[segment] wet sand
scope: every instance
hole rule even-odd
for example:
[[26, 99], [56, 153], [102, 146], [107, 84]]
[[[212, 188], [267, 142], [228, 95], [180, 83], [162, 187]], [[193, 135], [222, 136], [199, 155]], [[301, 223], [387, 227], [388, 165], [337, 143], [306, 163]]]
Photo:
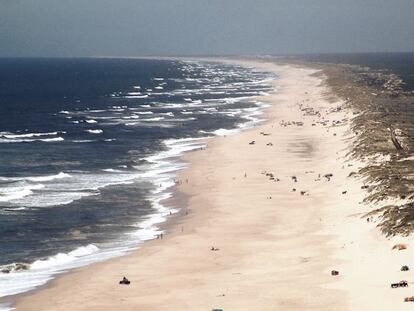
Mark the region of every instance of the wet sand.
[[[276, 82], [277, 92], [265, 98], [273, 105], [266, 112], [267, 121], [261, 125], [236, 135], [209, 139], [205, 150], [191, 152], [182, 157], [191, 164], [177, 176], [182, 182], [176, 189], [187, 197], [187, 205], [166, 232], [162, 240], [154, 240], [128, 255], [79, 269], [57, 278], [46, 287], [28, 294], [18, 296], [14, 303], [18, 310], [209, 310], [216, 308], [226, 310], [366, 310], [408, 306], [402, 302], [406, 289], [391, 290], [388, 282], [397, 281], [401, 273], [398, 265], [408, 259], [395, 254], [389, 247], [394, 241], [385, 241], [373, 224], [361, 220], [362, 181], [347, 176], [360, 164], [345, 159], [353, 138], [348, 122], [353, 112], [338, 108], [344, 103], [333, 98], [321, 75], [312, 69], [253, 62], [247, 64], [275, 71], [280, 77]], [[132, 283], [128, 286], [122, 286], [117, 283], [125, 275]], [[332, 269], [339, 270], [339, 276], [331, 276]], [[382, 273], [384, 269], [393, 270], [388, 273]]]

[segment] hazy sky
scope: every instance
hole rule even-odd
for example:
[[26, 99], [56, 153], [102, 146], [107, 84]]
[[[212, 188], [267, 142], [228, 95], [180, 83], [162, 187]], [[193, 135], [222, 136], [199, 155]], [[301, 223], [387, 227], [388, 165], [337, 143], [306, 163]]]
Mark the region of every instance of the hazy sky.
[[210, 54], [269, 54], [292, 53], [414, 51], [414, 0], [0, 0], [0, 56], [120, 56]]

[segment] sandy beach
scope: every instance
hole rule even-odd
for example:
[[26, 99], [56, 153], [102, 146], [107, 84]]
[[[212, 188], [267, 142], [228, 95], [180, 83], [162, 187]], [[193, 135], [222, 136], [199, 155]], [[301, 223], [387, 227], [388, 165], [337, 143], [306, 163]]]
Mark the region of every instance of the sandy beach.
[[[400, 272], [400, 266], [414, 261], [409, 251], [392, 251], [392, 245], [407, 239], [385, 239], [372, 222], [360, 218], [366, 212], [361, 202], [364, 196], [363, 181], [349, 176], [361, 164], [346, 158], [353, 137], [348, 125], [353, 112], [341, 107], [344, 103], [333, 96], [324, 82], [324, 76], [314, 69], [260, 62], [237, 62], [274, 72], [280, 77], [274, 82], [278, 91], [262, 99], [271, 104], [265, 113], [266, 122], [256, 127], [231, 136], [207, 139], [205, 149], [187, 153], [182, 159], [191, 165], [179, 173], [176, 191], [187, 199], [179, 216], [174, 216], [162, 239], [150, 241], [137, 250], [125, 256], [81, 268], [57, 278], [44, 288], [16, 297], [13, 306], [20, 310], [312, 310], [403, 310], [413, 306], [403, 302], [404, 296], [410, 296], [410, 287], [402, 289], [390, 289], [390, 283], [411, 277], [413, 272]], [[125, 275], [132, 283], [128, 286], [122, 286], [117, 283]], [[339, 270], [339, 276], [331, 276], [331, 270]]]

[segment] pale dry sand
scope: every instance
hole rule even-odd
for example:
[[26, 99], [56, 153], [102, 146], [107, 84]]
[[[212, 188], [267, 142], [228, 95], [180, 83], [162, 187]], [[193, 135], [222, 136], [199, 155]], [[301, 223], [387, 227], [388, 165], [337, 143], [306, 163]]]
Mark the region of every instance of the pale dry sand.
[[[351, 138], [346, 121], [334, 127], [317, 123], [322, 120], [343, 120], [352, 116], [351, 112], [334, 109], [342, 104], [326, 100], [328, 90], [314, 70], [266, 63], [248, 63], [255, 66], [274, 71], [281, 77], [276, 81], [278, 91], [265, 99], [273, 104], [266, 112], [267, 122], [260, 126], [232, 136], [209, 139], [205, 150], [188, 153], [183, 158], [192, 164], [180, 173], [179, 179], [184, 181], [177, 189], [188, 196], [187, 215], [183, 215], [170, 227], [163, 240], [154, 240], [128, 255], [79, 269], [56, 279], [47, 287], [16, 299], [17, 310], [210, 310], [214, 308], [229, 310], [397, 310], [410, 305], [401, 301], [409, 289], [390, 290], [389, 283], [404, 278], [399, 271], [401, 264], [406, 264], [408, 252], [395, 254], [389, 247], [394, 241], [384, 241], [372, 224], [366, 224], [361, 218], [363, 193], [360, 188], [362, 181], [347, 177], [357, 164], [348, 167], [345, 157]], [[299, 105], [320, 111], [321, 117], [306, 115]], [[125, 275], [133, 282], [128, 286], [119, 286], [118, 281]], [[280, 126], [282, 121], [302, 121], [304, 126], [294, 125]], [[340, 270], [340, 276], [334, 277], [329, 274], [332, 269]], [[281, 181], [271, 180], [264, 172], [272, 174]], [[322, 176], [329, 173], [334, 174], [330, 181]], [[211, 252], [212, 245], [220, 250]], [[272, 134], [265, 137], [261, 132]], [[297, 183], [291, 178], [297, 176]]]

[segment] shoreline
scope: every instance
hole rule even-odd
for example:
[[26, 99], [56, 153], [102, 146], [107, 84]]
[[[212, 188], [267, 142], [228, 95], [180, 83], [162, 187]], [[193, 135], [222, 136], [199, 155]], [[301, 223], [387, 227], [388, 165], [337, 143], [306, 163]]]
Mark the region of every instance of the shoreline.
[[[169, 310], [174, 309], [203, 310], [217, 308], [228, 310], [347, 310], [388, 309], [402, 302], [403, 293], [408, 293], [406, 289], [391, 291], [388, 283], [379, 288], [384, 281], [396, 281], [401, 272], [397, 271], [383, 275], [377, 272], [392, 262], [414, 259], [405, 257], [393, 258], [394, 253], [384, 251], [399, 238], [388, 240], [387, 245], [372, 222], [367, 225], [361, 219], [361, 203], [365, 194], [361, 190], [362, 181], [347, 177], [360, 164], [345, 157], [352, 139], [349, 121], [352, 116], [351, 109], [339, 109], [344, 103], [332, 94], [319, 70], [259, 62], [244, 61], [243, 63], [269, 69], [281, 75], [277, 81], [278, 91], [268, 97], [273, 106], [264, 109], [266, 121], [235, 135], [208, 139], [206, 149], [187, 152], [180, 158], [191, 165], [178, 173], [179, 178], [190, 182], [174, 187], [174, 200], [188, 200], [188, 214], [174, 216], [160, 226], [170, 229], [164, 239], [147, 241], [142, 247], [123, 256], [82, 267], [58, 276], [41, 289], [11, 297], [17, 310], [105, 310], [120, 309]], [[116, 284], [124, 274], [133, 282], [128, 288]], [[339, 269], [339, 277], [330, 276], [330, 270]], [[380, 254], [384, 260], [374, 264]], [[211, 252], [211, 246], [219, 250]]]
[[[203, 149], [207, 141], [218, 137], [230, 135], [236, 135], [242, 131], [249, 130], [266, 120], [260, 117], [267, 108], [267, 104], [261, 101], [256, 101], [259, 98], [264, 98], [268, 95], [259, 95], [255, 96], [249, 96], [249, 101], [255, 101], [258, 110], [251, 113], [247, 113], [243, 118], [243, 122], [239, 123], [235, 128], [227, 129], [218, 129], [224, 133], [208, 132], [210, 136], [166, 140], [169, 150], [147, 157], [158, 159], [149, 163], [154, 163], [169, 161], [171, 165], [176, 165], [179, 167], [172, 175], [170, 172], [162, 173], [163, 176], [173, 175], [178, 176], [179, 174], [175, 173], [186, 169], [189, 163], [183, 159], [183, 155]], [[71, 267], [58, 269], [57, 272], [50, 273], [50, 279], [44, 283], [22, 292], [1, 297], [0, 300], [0, 311], [4, 305], [7, 310], [13, 305], [13, 302], [21, 297], [26, 297], [53, 286], [54, 282], [59, 279], [79, 270], [87, 268], [92, 265], [98, 264], [129, 255], [137, 251], [147, 244], [156, 240], [155, 236], [149, 239], [139, 240], [136, 245], [121, 253], [116, 255], [107, 256], [101, 260], [91, 261], [86, 264], [76, 264]], [[184, 213], [188, 212], [185, 207], [187, 203], [181, 203], [189, 200], [187, 196], [179, 191], [177, 185], [168, 186], [159, 193], [161, 194], [174, 194], [166, 198], [158, 199], [151, 198], [150, 201], [167, 210], [167, 212], [154, 211], [154, 216], [165, 218], [160, 222], [153, 223], [157, 232], [165, 232], [179, 224]], [[200, 61], [205, 62], [235, 64], [239, 63], [220, 59], [207, 59], [172, 57], [163, 58], [157, 57], [149, 57], [143, 59], [168, 60], [178, 60], [194, 62]], [[179, 146], [183, 145], [189, 149], [182, 151], [177, 155], [162, 157], [160, 155], [176, 147], [176, 143]]]
[[[111, 262], [123, 261], [125, 259], [136, 256], [143, 258], [151, 254], [154, 250], [159, 248], [156, 240], [145, 243], [145, 247], [141, 247], [140, 250], [119, 258], [115, 258], [101, 263], [93, 264], [84, 268], [77, 269], [65, 275], [60, 276], [51, 282], [49, 286], [41, 291], [35, 291], [30, 294], [24, 294], [16, 299], [18, 310], [25, 310], [24, 303], [25, 298], [29, 301], [37, 295], [50, 290], [54, 290], [62, 284], [67, 282], [67, 279], [77, 278], [79, 274], [86, 273], [91, 270], [102, 269], [106, 270], [108, 265], [111, 265]], [[190, 195], [189, 199], [190, 209], [189, 220], [183, 219], [186, 228], [185, 228], [183, 233], [178, 232], [177, 227], [174, 233], [169, 233], [164, 240], [168, 241], [170, 239], [181, 238], [180, 235], [185, 235], [189, 225], [190, 225], [194, 231], [199, 226], [197, 225], [205, 212], [198, 209], [195, 213], [191, 213], [192, 199]], [[236, 140], [244, 135], [255, 135], [262, 127], [266, 127], [270, 124], [275, 121], [274, 117], [270, 111], [268, 111], [266, 115], [268, 121], [264, 124], [260, 125], [233, 136], [212, 138], [208, 142], [208, 150], [213, 145], [217, 144], [217, 142], [220, 146], [223, 140], [234, 139]], [[178, 173], [180, 175], [187, 174], [195, 164], [193, 157], [199, 152], [195, 151], [184, 155], [183, 159], [191, 163], [190, 167]], [[325, 276], [324, 275], [325, 280], [330, 282], [330, 278]], [[258, 64], [254, 65], [264, 66], [267, 68], [268, 65]], [[271, 96], [280, 96], [279, 92]], [[275, 108], [271, 106], [268, 110], [272, 110]], [[206, 246], [207, 250], [210, 248], [210, 245]], [[188, 190], [184, 189], [184, 193]], [[302, 71], [298, 69], [300, 73]], [[285, 182], [290, 183], [286, 180]]]
[[[26, 268], [39, 262], [44, 266], [51, 260], [51, 268], [47, 270], [37, 271], [26, 270], [29, 275], [25, 277], [29, 282], [19, 282], [19, 276], [15, 275], [18, 280], [14, 282], [13, 274], [10, 274], [11, 278], [7, 279], [8, 275], [3, 274], [6, 278], [4, 284], [12, 284], [8, 289], [5, 285], [2, 297], [2, 301], [14, 296], [23, 294], [47, 286], [49, 281], [62, 274], [100, 261], [124, 255], [140, 247], [148, 238], [153, 239], [160, 231], [158, 224], [165, 222], [167, 218], [176, 212], [173, 206], [165, 206], [159, 203], [168, 199], [171, 194], [174, 183], [176, 172], [186, 167], [187, 163], [180, 161], [180, 156], [184, 153], [194, 149], [204, 148], [202, 142], [215, 136], [196, 137], [177, 139], [171, 138], [163, 141], [167, 148], [143, 159], [148, 162], [147, 166], [151, 168], [144, 173], [143, 179], [148, 179], [154, 186], [147, 199], [152, 202], [153, 212], [149, 214], [150, 218], [145, 218], [136, 224], [138, 230], [125, 233], [126, 238], [131, 235], [131, 243], [116, 242], [111, 248], [96, 245], [92, 242], [54, 254], [30, 262], [16, 261], [18, 266], [21, 262]], [[261, 102], [255, 103], [254, 96], [249, 95], [243, 98], [251, 101], [252, 108], [242, 108], [242, 118], [232, 131], [236, 132], [253, 126], [260, 121], [257, 117], [264, 108]], [[55, 260], [59, 261], [58, 255], [71, 256], [81, 250], [83, 254], [84, 249], [91, 252], [90, 254], [82, 255], [67, 264], [54, 264]], [[262, 77], [254, 80], [259, 85], [266, 84], [267, 79]], [[13, 272], [13, 263], [3, 266]], [[215, 132], [204, 132], [209, 135], [223, 135]], [[218, 129], [224, 133], [229, 130]], [[135, 233], [140, 234], [138, 241]], [[154, 177], [150, 174], [155, 170]], [[33, 276], [34, 281], [30, 280]]]

